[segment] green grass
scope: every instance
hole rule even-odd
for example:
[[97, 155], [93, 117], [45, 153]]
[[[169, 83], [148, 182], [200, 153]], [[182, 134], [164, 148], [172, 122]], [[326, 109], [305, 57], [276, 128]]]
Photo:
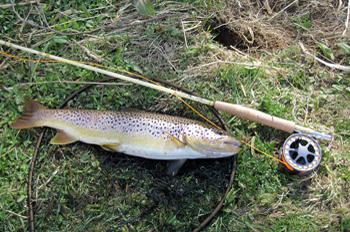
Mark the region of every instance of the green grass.
[[[54, 1], [42, 7], [47, 22], [63, 33], [84, 32], [97, 29], [93, 34], [62, 35], [48, 31], [32, 33], [39, 28], [27, 25], [20, 31], [22, 23], [18, 22], [11, 9], [3, 9], [0, 13], [0, 38], [29, 46], [36, 45], [35, 49], [77, 60], [95, 62], [82, 48], [72, 41], [78, 41], [92, 52], [102, 58], [104, 66], [118, 70], [138, 71], [150, 77], [157, 77], [190, 89], [207, 98], [242, 103], [274, 115], [289, 119], [310, 127], [326, 131], [333, 131], [336, 135], [333, 147], [329, 150], [326, 144], [321, 144], [325, 152], [321, 168], [310, 178], [289, 175], [280, 171], [281, 167], [274, 161], [244, 146], [238, 156], [237, 174], [233, 188], [226, 200], [224, 209], [206, 230], [211, 231], [346, 231], [350, 229], [349, 192], [350, 175], [349, 168], [350, 131], [349, 110], [350, 95], [349, 88], [350, 83], [348, 74], [330, 70], [308, 59], [304, 59], [296, 42], [282, 50], [252, 55], [265, 65], [276, 67], [278, 71], [258, 67], [252, 68], [235, 64], [209, 65], [216, 60], [215, 55], [229, 61], [248, 61], [212, 41], [212, 35], [201, 27], [186, 33], [187, 44], [186, 48], [180, 22], [208, 17], [223, 6], [212, 1], [183, 1], [171, 4], [158, 1], [155, 5], [156, 14], [161, 16], [170, 12], [175, 13], [162, 19], [139, 24], [135, 20], [148, 20], [138, 15], [131, 5], [124, 11], [118, 11], [125, 2], [93, 1], [61, 1], [59, 5]], [[225, 190], [231, 168], [229, 160], [197, 160], [188, 162], [177, 177], [169, 177], [165, 175], [166, 162], [147, 160], [104, 151], [97, 147], [79, 143], [67, 146], [52, 146], [47, 143], [55, 133], [50, 129], [45, 135], [35, 174], [35, 184], [37, 188], [36, 225], [38, 231], [187, 231], [196, 227], [216, 205]], [[20, 114], [24, 99], [30, 97], [49, 107], [55, 108], [80, 85], [61, 83], [56, 81], [100, 81], [104, 76], [65, 64], [22, 62], [0, 56], [0, 133], [0, 231], [25, 231], [27, 227], [26, 187], [29, 164], [40, 129], [18, 131], [10, 128], [9, 124]], [[70, 102], [68, 107], [117, 110], [131, 108], [153, 111], [199, 119], [196, 115], [174, 98], [143, 87], [131, 85], [114, 86], [96, 86]], [[222, 114], [232, 134], [245, 141], [254, 141], [255, 147], [275, 155], [288, 134], [251, 122]], [[3, 47], [1, 49], [20, 56], [34, 59], [38, 57]], [[307, 28], [311, 22], [308, 17], [290, 21]], [[34, 9], [39, 14], [30, 14], [28, 18], [39, 24], [45, 19]], [[23, 18], [28, 14], [30, 6], [16, 8]], [[192, 103], [203, 112], [208, 112], [208, 108]], [[124, 26], [133, 21], [134, 26]], [[209, 112], [208, 117], [215, 120]]]

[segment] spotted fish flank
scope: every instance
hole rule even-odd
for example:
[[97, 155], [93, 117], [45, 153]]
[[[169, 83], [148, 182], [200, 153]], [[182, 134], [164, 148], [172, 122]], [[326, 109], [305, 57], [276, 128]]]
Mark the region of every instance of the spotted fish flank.
[[122, 152], [130, 155], [142, 157], [150, 159], [171, 160], [188, 159], [213, 158], [218, 158], [232, 156], [238, 152], [240, 144], [237, 140], [221, 131], [197, 121], [180, 117], [160, 114], [137, 111], [124, 111], [118, 112], [70, 109], [48, 109], [36, 102], [28, 100], [25, 104], [23, 115], [16, 120], [12, 125], [13, 128], [49, 127], [57, 129], [59, 133], [50, 141], [54, 144], [66, 144], [78, 141], [99, 145], [107, 150]]

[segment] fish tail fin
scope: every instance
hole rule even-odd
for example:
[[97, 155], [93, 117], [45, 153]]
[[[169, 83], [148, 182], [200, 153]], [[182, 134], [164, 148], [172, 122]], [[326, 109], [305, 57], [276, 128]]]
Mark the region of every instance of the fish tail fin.
[[25, 102], [24, 106], [24, 110], [22, 114], [19, 118], [17, 118], [15, 122], [10, 125], [13, 128], [20, 129], [31, 128], [39, 126], [39, 122], [36, 116], [37, 112], [40, 110], [47, 109], [39, 103], [35, 101], [30, 99], [26, 99]]

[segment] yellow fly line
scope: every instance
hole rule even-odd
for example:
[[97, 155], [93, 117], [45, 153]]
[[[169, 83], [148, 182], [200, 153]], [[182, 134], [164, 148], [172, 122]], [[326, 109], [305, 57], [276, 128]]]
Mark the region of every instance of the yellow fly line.
[[[155, 81], [142, 75], [128, 71], [120, 69], [108, 67], [103, 65], [92, 62], [70, 60], [76, 63], [90, 65], [95, 67], [108, 69], [116, 71], [119, 71], [130, 75], [138, 77], [151, 83], [160, 87], [164, 87], [162, 85]], [[22, 62], [48, 63], [68, 63], [62, 60], [44, 59], [33, 59], [17, 56], [0, 50], [0, 54], [9, 58]], [[218, 129], [222, 129], [220, 127], [201, 113], [191, 105], [182, 98], [183, 97], [178, 96], [177, 91], [169, 92], [169, 93], [174, 96], [179, 100], [187, 107], [203, 119], [214, 127]], [[240, 142], [260, 153], [266, 156], [267, 157], [279, 162], [284, 165], [288, 165], [284, 161], [279, 159], [274, 156], [263, 151], [242, 140], [240, 140]]]

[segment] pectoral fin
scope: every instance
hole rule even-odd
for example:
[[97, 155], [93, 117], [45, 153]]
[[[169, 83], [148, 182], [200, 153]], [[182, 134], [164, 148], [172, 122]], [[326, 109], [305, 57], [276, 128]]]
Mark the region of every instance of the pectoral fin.
[[102, 148], [108, 151], [118, 151], [119, 145], [121, 144], [117, 143], [113, 143], [111, 144], [105, 144], [101, 145]]
[[176, 146], [176, 147], [180, 148], [186, 146], [186, 143], [185, 143], [178, 138], [174, 136], [169, 133], [165, 132], [166, 136], [167, 134], [171, 140]]
[[186, 161], [186, 159], [182, 159], [178, 160], [170, 161], [168, 164], [167, 171], [167, 175], [174, 176], [178, 173], [179, 169], [183, 166]]
[[57, 134], [51, 139], [50, 143], [52, 144], [63, 145], [73, 143], [79, 140], [66, 133], [62, 130], [58, 130]]

